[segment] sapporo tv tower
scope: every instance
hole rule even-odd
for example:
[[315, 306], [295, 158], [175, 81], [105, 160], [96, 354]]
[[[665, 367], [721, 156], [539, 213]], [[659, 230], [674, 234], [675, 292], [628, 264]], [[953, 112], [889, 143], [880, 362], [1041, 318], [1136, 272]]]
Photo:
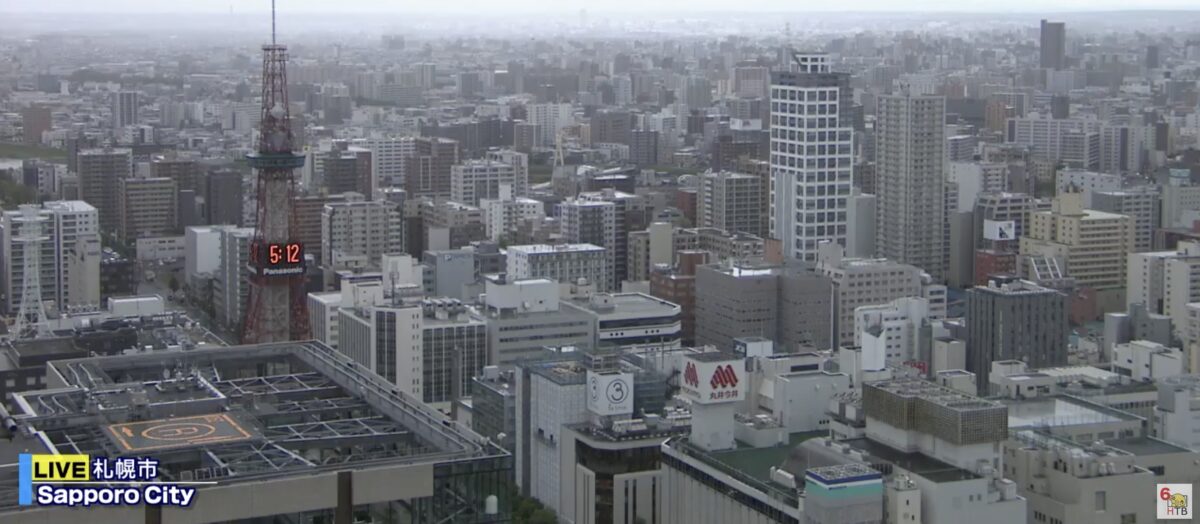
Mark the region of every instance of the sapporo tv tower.
[[272, 43], [263, 46], [261, 123], [256, 153], [247, 154], [247, 161], [257, 174], [256, 226], [249, 253], [249, 293], [242, 335], [242, 343], [264, 343], [308, 338], [309, 330], [304, 289], [305, 262], [303, 245], [293, 238], [295, 223], [293, 200], [295, 192], [294, 170], [303, 166], [305, 157], [294, 153], [287, 90], [286, 70], [287, 48], [275, 42], [275, 4], [272, 0]]

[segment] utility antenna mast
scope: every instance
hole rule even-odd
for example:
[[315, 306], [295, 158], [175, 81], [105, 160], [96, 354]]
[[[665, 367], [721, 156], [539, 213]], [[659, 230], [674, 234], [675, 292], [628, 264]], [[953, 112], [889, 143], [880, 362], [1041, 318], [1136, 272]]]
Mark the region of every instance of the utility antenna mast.
[[31, 338], [44, 332], [48, 324], [41, 293], [40, 272], [41, 246], [43, 241], [48, 241], [50, 237], [42, 235], [42, 222], [46, 220], [40, 214], [39, 206], [26, 204], [19, 206], [19, 217], [14, 219], [19, 235], [14, 239], [21, 247], [23, 263], [22, 276], [22, 295], [15, 326], [16, 338]]
[[248, 164], [256, 170], [256, 222], [254, 236], [249, 247], [249, 274], [250, 289], [242, 331], [242, 343], [262, 343], [304, 339], [310, 337], [306, 304], [304, 246], [295, 239], [294, 201], [296, 189], [294, 170], [304, 165], [305, 156], [295, 154], [287, 93], [286, 63], [287, 47], [276, 43], [275, 4], [272, 0], [272, 43], [263, 46], [261, 106], [261, 120], [256, 152], [247, 155]]

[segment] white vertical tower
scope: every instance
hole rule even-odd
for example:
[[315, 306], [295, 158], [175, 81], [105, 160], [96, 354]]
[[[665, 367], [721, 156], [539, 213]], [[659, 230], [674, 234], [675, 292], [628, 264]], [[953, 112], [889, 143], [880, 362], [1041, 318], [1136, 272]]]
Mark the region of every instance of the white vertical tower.
[[770, 235], [781, 241], [785, 256], [806, 261], [815, 261], [818, 243], [829, 240], [845, 246], [847, 230], [847, 199], [851, 191], [853, 129], [850, 116], [852, 98], [848, 73], [832, 72], [828, 55], [795, 53], [792, 71], [777, 71], [771, 74], [771, 143], [770, 164], [771, 174], [769, 224]]
[[47, 319], [42, 301], [40, 275], [41, 243], [50, 237], [42, 235], [41, 221], [46, 220], [40, 214], [39, 205], [20, 205], [20, 217], [14, 220], [20, 232], [15, 240], [21, 247], [23, 261], [22, 278], [22, 292], [20, 305], [16, 319], [15, 331], [17, 338], [28, 338], [40, 333], [47, 327]]

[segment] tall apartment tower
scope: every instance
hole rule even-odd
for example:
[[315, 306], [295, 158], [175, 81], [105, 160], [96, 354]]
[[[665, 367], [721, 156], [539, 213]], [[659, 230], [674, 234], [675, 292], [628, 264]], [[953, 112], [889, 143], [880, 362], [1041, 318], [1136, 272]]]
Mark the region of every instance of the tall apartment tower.
[[355, 192], [365, 195], [368, 199], [373, 196], [376, 185], [374, 178], [373, 159], [373, 152], [368, 149], [350, 146], [348, 142], [342, 141], [335, 141], [333, 150], [327, 153], [324, 159], [324, 183], [330, 194], [335, 194], [349, 192]]
[[105, 149], [88, 149], [80, 151], [77, 156], [80, 199], [95, 207], [99, 214], [100, 231], [114, 231], [119, 223], [118, 197], [119, 181], [132, 176], [133, 166], [131, 149]]
[[759, 236], [763, 234], [761, 195], [764, 190], [761, 177], [752, 175], [723, 171], [716, 173], [706, 174], [701, 177], [699, 189], [697, 216], [698, 227], [716, 227], [732, 233], [743, 233]]
[[331, 268], [378, 268], [383, 254], [397, 253], [403, 250], [403, 223], [401, 210], [393, 203], [383, 200], [368, 201], [360, 194], [348, 192], [346, 201], [326, 203], [321, 216], [321, 265]]
[[876, 247], [880, 256], [922, 268], [936, 279], [945, 278], [945, 139], [944, 135], [945, 107], [944, 97], [915, 95], [905, 92], [900, 94], [879, 97], [876, 126], [877, 214], [878, 218]]
[[[606, 252], [606, 265], [610, 273], [615, 273], [614, 265], [623, 260], [617, 256], [617, 244], [620, 239], [617, 230], [617, 205], [613, 202], [576, 199], [559, 204], [560, 226], [561, 235], [566, 242], [578, 244], [590, 244], [604, 248]], [[619, 286], [619, 282], [610, 274], [606, 281]]]
[[412, 151], [404, 160], [403, 176], [404, 188], [410, 198], [425, 196], [437, 199], [446, 199], [451, 197], [451, 167], [459, 162], [459, 141], [437, 137], [419, 137], [413, 140]]
[[119, 128], [138, 123], [138, 116], [139, 94], [133, 91], [121, 91], [113, 95], [112, 110], [112, 124], [114, 128]]
[[976, 286], [967, 291], [968, 352], [966, 362], [968, 371], [975, 373], [980, 394], [987, 394], [989, 372], [993, 361], [1008, 360], [1022, 360], [1032, 369], [1065, 365], [1067, 361], [1068, 314], [1067, 297], [1062, 292], [1042, 287], [1027, 281], [1014, 281], [1001, 283], [993, 281], [986, 286]]
[[1046, 69], [1064, 69], [1066, 65], [1065, 53], [1066, 45], [1065, 41], [1066, 37], [1065, 22], [1052, 22], [1042, 19], [1040, 29], [1040, 67]]
[[821, 54], [795, 54], [793, 70], [771, 73], [771, 193], [769, 219], [769, 235], [781, 241], [783, 253], [787, 256], [808, 261], [816, 261], [818, 242], [828, 240], [844, 245], [847, 226], [847, 198], [851, 191], [853, 163], [853, 128], [850, 119], [852, 101], [848, 74], [832, 72], [828, 56]]

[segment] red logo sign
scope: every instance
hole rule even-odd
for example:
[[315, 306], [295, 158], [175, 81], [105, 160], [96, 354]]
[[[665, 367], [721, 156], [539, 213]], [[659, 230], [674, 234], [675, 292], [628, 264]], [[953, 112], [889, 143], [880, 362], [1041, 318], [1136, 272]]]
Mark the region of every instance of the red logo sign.
[[717, 366], [710, 382], [712, 388], [717, 389], [726, 387], [733, 388], [738, 385], [738, 379], [732, 365], [728, 365], [722, 366]]
[[688, 362], [686, 366], [683, 379], [686, 385], [696, 388], [699, 386], [699, 380], [697, 371], [694, 363]]

